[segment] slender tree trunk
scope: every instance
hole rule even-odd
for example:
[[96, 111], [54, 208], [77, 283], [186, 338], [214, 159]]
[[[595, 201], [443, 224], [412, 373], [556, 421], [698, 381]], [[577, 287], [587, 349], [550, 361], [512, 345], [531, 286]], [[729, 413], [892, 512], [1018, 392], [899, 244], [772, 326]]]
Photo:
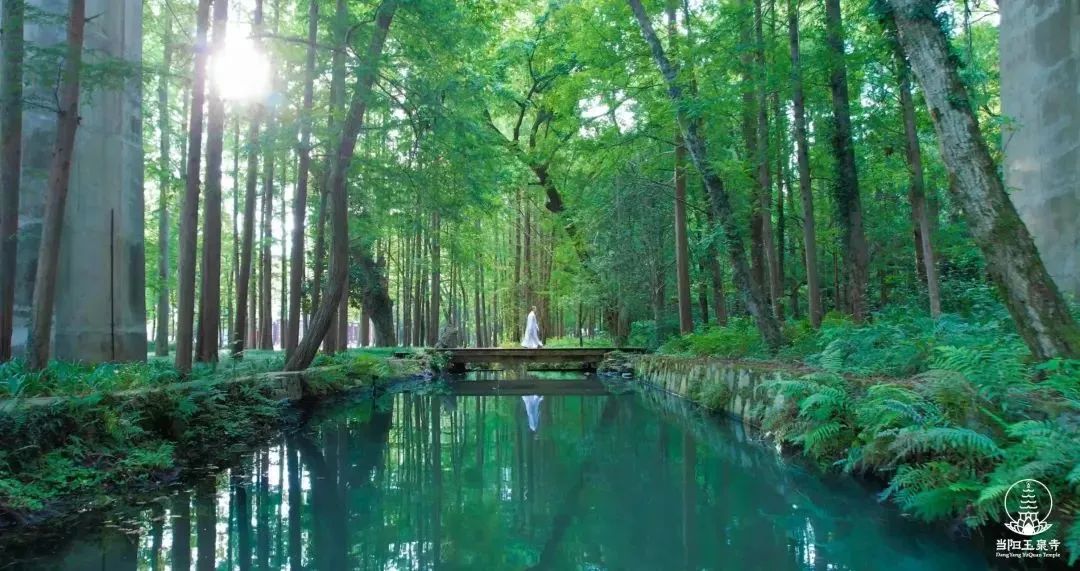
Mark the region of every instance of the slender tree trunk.
[[[697, 289], [698, 301], [703, 324], [707, 326], [710, 322], [708, 296], [708, 287], [706, 282], [704, 279], [699, 282]], [[704, 276], [706, 273], [706, 265], [703, 260], [699, 262], [699, 269]]]
[[233, 124], [232, 207], [232, 261], [230, 271], [230, 285], [228, 295], [228, 334], [227, 339], [230, 349], [235, 338], [236, 296], [238, 283], [240, 258], [240, 244], [241, 240], [239, 232], [238, 221], [240, 216], [239, 197], [239, 182], [240, 126], [239, 119], [235, 119]]
[[287, 342], [285, 348], [286, 356], [290, 356], [299, 340], [300, 299], [302, 291], [304, 267], [304, 237], [306, 226], [307, 195], [310, 164], [310, 149], [313, 97], [314, 91], [315, 61], [318, 26], [318, 0], [309, 0], [308, 48], [306, 58], [304, 94], [302, 105], [300, 142], [298, 147], [299, 159], [296, 190], [293, 205], [293, 224], [289, 300], [289, 309]]
[[326, 222], [328, 211], [328, 204], [329, 194], [325, 186], [320, 190], [319, 204], [317, 210], [315, 243], [313, 247], [314, 253], [313, 257], [312, 302], [312, 311], [316, 311], [321, 302], [321, 297], [324, 289], [323, 278], [326, 254], [325, 235]]
[[805, 105], [800, 58], [799, 0], [788, 0], [789, 37], [792, 66], [791, 75], [794, 131], [800, 192], [803, 216], [802, 224], [808, 294], [808, 308], [810, 323], [814, 329], [820, 327], [823, 312], [818, 268], [813, 194], [811, 184], [805, 112]]
[[[184, 197], [181, 209], [178, 282], [178, 303], [175, 366], [183, 374], [191, 370], [195, 295], [195, 259], [197, 246], [200, 181], [199, 173], [201, 161], [206, 74], [207, 50], [195, 50], [188, 137], [188, 148]], [[197, 14], [196, 45], [206, 45], [209, 20], [210, 0], [199, 0]]]
[[[272, 254], [273, 236], [272, 231], [275, 163], [274, 150], [271, 148], [264, 150], [264, 162], [260, 252], [258, 332], [258, 348], [265, 350], [273, 349], [272, 270]], [[273, 131], [268, 124], [267, 134]]]
[[473, 312], [475, 316], [473, 324], [476, 330], [476, 341], [475, 346], [484, 346], [484, 323], [481, 319], [482, 312], [480, 294], [481, 282], [480, 265], [482, 262], [477, 260], [476, 265], [476, 272], [473, 283]]
[[962, 207], [970, 232], [986, 259], [988, 273], [1001, 293], [1019, 332], [1034, 355], [1040, 359], [1080, 356], [1080, 330], [1056, 286], [1049, 276], [1026, 227], [1018, 215], [1005, 190], [971, 107], [968, 93], [958, 73], [947, 38], [934, 17], [936, 4], [927, 0], [889, 0], [899, 33], [900, 44], [919, 82], [930, 110], [944, 161], [952, 181], [950, 188], [956, 202]]
[[22, 140], [23, 87], [24, 31], [24, 0], [2, 0], [2, 27], [3, 49], [0, 71], [0, 133], [2, 144], [0, 151], [0, 363], [12, 358], [12, 337], [14, 318], [14, 301], [21, 171]]
[[431, 263], [431, 294], [428, 320], [426, 345], [433, 348], [437, 343], [439, 335], [441, 293], [441, 248], [440, 239], [441, 229], [440, 217], [437, 210], [432, 216]]
[[757, 136], [756, 90], [754, 76], [754, 57], [753, 42], [754, 19], [749, 0], [742, 0], [742, 7], [746, 8], [747, 14], [746, 19], [741, 21], [742, 25], [739, 40], [742, 52], [739, 63], [742, 104], [740, 108], [740, 122], [748, 179], [752, 181], [749, 227], [750, 268], [754, 280], [768, 289], [768, 267], [764, 242], [762, 205], [763, 203], [761, 182], [757, 170]]
[[280, 192], [280, 199], [279, 221], [283, 234], [280, 244], [281, 273], [280, 278], [279, 328], [280, 344], [283, 350], [287, 344], [288, 328], [288, 303], [289, 293], [288, 284], [289, 268], [288, 253], [290, 238], [285, 232], [288, 215], [288, 199], [287, 195], [289, 168], [289, 154], [286, 150], [282, 156], [279, 182]]
[[[247, 136], [248, 153], [246, 167], [244, 218], [242, 251], [238, 276], [237, 312], [232, 343], [232, 358], [237, 359], [242, 358], [246, 346], [255, 346], [255, 335], [256, 295], [253, 281], [254, 247], [254, 233], [256, 213], [256, 198], [258, 178], [259, 134], [264, 108], [257, 104], [253, 109]], [[256, 35], [261, 34], [264, 18], [262, 0], [256, 0], [252, 24], [252, 29]]]
[[[203, 236], [203, 248], [198, 336], [196, 344], [196, 359], [201, 362], [217, 362], [220, 325], [221, 274], [222, 194], [221, 190], [224, 126], [224, 103], [215, 83], [211, 82], [209, 93], [206, 156], [206, 173]], [[218, 0], [214, 5], [212, 43], [214, 53], [220, 53], [224, 50], [228, 12], [228, 1]]]
[[777, 350], [783, 343], [779, 322], [769, 308], [760, 284], [753, 279], [746, 258], [746, 253], [728, 197], [722, 182], [709, 161], [706, 147], [695, 122], [688, 120], [683, 99], [682, 88], [679, 84], [676, 71], [666, 56], [640, 0], [628, 0], [655, 61], [668, 87], [668, 93], [677, 110], [679, 123], [692, 160], [702, 176], [703, 182], [711, 197], [718, 221], [721, 225], [733, 270], [735, 283], [767, 346], [772, 351]]
[[[254, 305], [250, 302], [255, 299], [252, 290], [252, 271], [254, 252], [254, 232], [256, 213], [256, 199], [258, 175], [258, 142], [262, 110], [258, 106], [252, 114], [247, 135], [247, 154], [243, 226], [242, 231], [242, 248], [237, 281], [237, 314], [235, 320], [232, 353], [233, 358], [242, 358], [246, 343], [249, 341], [248, 321], [254, 317]], [[261, 9], [256, 9], [256, 23], [261, 17]]]
[[154, 331], [153, 353], [159, 356], [168, 355], [168, 315], [171, 311], [168, 307], [168, 253], [168, 194], [172, 192], [173, 180], [173, 170], [170, 157], [172, 150], [172, 135], [168, 118], [168, 83], [173, 61], [173, 20], [165, 17], [164, 50], [162, 57], [161, 72], [158, 77], [158, 130], [161, 134], [161, 156], [158, 160], [158, 189], [160, 193], [158, 201], [158, 325]]
[[331, 164], [330, 191], [332, 196], [333, 238], [329, 286], [326, 300], [313, 315], [310, 328], [286, 363], [286, 370], [303, 370], [310, 364], [330, 325], [332, 315], [343, 297], [348, 274], [348, 229], [346, 179], [370, 94], [387, 35], [397, 4], [397, 0], [387, 0], [379, 7], [376, 17], [375, 26], [365, 58], [359, 70], [356, 85], [342, 129], [341, 139]]
[[[690, 287], [689, 258], [689, 249], [687, 233], [686, 198], [685, 158], [686, 150], [681, 134], [676, 127], [675, 142], [675, 158], [674, 173], [675, 201], [674, 210], [676, 269], [680, 335], [693, 332], [693, 323]], [[678, 0], [667, 0], [668, 29], [670, 50], [675, 51], [675, 39], [677, 35], [676, 10], [678, 6]]]
[[56, 279], [63, 219], [65, 210], [76, 131], [79, 124], [78, 111], [85, 22], [85, 0], [70, 0], [66, 51], [63, 71], [58, 89], [59, 111], [56, 136], [49, 172], [49, 179], [36, 274], [32, 296], [32, 307], [28, 345], [28, 365], [31, 370], [42, 370], [49, 362]]
[[763, 26], [762, 0], [754, 0], [754, 21], [756, 73], [756, 89], [757, 119], [755, 149], [755, 162], [760, 204], [762, 244], [764, 252], [770, 298], [774, 313], [778, 319], [783, 319], [783, 292], [775, 242], [771, 211], [772, 197], [772, 185], [769, 156], [769, 135], [767, 75]]
[[926, 281], [930, 311], [933, 318], [939, 317], [941, 313], [941, 303], [940, 290], [936, 266], [936, 259], [932, 242], [933, 229], [930, 223], [927, 205], [921, 151], [918, 135], [914, 105], [910, 83], [910, 68], [898, 45], [896, 54], [899, 78], [899, 92], [901, 109], [905, 131], [906, 153], [911, 179], [911, 183], [909, 195], [912, 209], [912, 217], [916, 227], [917, 240], [915, 247], [918, 254], [917, 258], [921, 260]]
[[834, 127], [832, 137], [832, 143], [836, 167], [836, 180], [833, 186], [844, 254], [844, 275], [851, 314], [856, 321], [863, 321], [867, 316], [866, 290], [868, 278], [868, 247], [863, 228], [862, 211], [850, 115], [850, 108], [840, 0], [825, 0], [826, 14], [826, 40], [829, 50], [830, 75], [829, 81], [832, 98]]

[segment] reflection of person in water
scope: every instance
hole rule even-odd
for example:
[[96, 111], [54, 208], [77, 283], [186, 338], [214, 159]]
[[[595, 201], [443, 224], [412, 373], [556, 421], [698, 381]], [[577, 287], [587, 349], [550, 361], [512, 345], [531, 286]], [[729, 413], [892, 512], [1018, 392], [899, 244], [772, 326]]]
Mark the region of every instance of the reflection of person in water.
[[524, 401], [530, 430], [534, 432], [538, 431], [539, 415], [539, 407], [540, 403], [543, 399], [543, 396], [532, 395], [528, 396], [522, 396], [522, 400]]

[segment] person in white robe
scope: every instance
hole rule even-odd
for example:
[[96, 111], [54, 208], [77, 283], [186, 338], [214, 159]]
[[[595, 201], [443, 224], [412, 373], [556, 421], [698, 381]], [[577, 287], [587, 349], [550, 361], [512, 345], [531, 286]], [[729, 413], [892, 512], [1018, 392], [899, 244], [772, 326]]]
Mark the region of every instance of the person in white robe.
[[523, 348], [534, 349], [544, 347], [539, 337], [539, 330], [538, 321], [536, 315], [536, 307], [533, 306], [527, 317], [527, 322], [524, 336], [521, 344]]

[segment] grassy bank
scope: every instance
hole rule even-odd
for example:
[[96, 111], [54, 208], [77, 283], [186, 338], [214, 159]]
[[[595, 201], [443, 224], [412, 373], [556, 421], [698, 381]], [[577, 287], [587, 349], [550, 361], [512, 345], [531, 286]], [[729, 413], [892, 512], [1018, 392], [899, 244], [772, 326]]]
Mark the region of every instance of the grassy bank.
[[[870, 323], [856, 324], [837, 316], [827, 316], [818, 332], [802, 321], [789, 321], [784, 331], [791, 344], [776, 356], [768, 356], [751, 323], [736, 319], [727, 327], [709, 328], [669, 340], [659, 351], [672, 355], [779, 362], [790, 366], [793, 372], [760, 387], [766, 402], [777, 402], [765, 413], [764, 428], [780, 441], [796, 445], [826, 468], [873, 475], [887, 483], [881, 498], [895, 502], [906, 513], [926, 521], [946, 520], [972, 528], [1006, 520], [1002, 502], [1009, 485], [1021, 479], [1034, 478], [1049, 486], [1054, 498], [1052, 521], [1058, 524], [1043, 539], [1057, 538], [1066, 548], [1073, 564], [1080, 558], [1080, 361], [1060, 359], [1044, 362], [1033, 361], [1003, 312], [992, 307], [960, 315], [948, 313], [935, 321], [915, 310], [901, 308], [875, 316]], [[695, 395], [700, 404], [716, 406], [705, 390]]]
[[[0, 527], [61, 519], [67, 514], [103, 506], [128, 493], [170, 483], [192, 469], [226, 464], [231, 458], [296, 421], [298, 413], [260, 373], [277, 369], [279, 357], [268, 355], [239, 364], [223, 363], [216, 369], [199, 369], [180, 386], [178, 374], [166, 363], [83, 365], [55, 363], [43, 372], [30, 373], [18, 362], [6, 363], [0, 371], [0, 386], [19, 397], [61, 397], [36, 406], [20, 405], [21, 398], [0, 401], [0, 434], [4, 435], [0, 449]], [[378, 382], [392, 374], [387, 357], [363, 352], [351, 352], [333, 357], [319, 357], [315, 370], [303, 375], [304, 395], [326, 394]]]

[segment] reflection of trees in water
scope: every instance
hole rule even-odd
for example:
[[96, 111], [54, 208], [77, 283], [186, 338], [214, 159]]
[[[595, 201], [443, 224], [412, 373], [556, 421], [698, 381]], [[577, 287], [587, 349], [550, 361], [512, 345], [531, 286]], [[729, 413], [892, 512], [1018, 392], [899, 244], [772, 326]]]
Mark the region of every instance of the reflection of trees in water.
[[[720, 564], [730, 568], [794, 568], [881, 560], [881, 554], [862, 555], [858, 552], [880, 548], [883, 540], [865, 503], [829, 489], [817, 476], [779, 464], [773, 452], [675, 398], [646, 394], [647, 408], [634, 396], [544, 398], [540, 432], [531, 433], [519, 397], [481, 398], [400, 394], [384, 401], [385, 409], [368, 400], [322, 415], [308, 428], [244, 459], [227, 473], [209, 477], [146, 511], [138, 540], [142, 568], [209, 568], [215, 553], [218, 567], [244, 569], [382, 569], [391, 567], [504, 569], [621, 568], [694, 569]], [[124, 548], [104, 530], [89, 540], [97, 550], [111, 549], [110, 561], [124, 561]], [[136, 569], [113, 563], [107, 569]]]

